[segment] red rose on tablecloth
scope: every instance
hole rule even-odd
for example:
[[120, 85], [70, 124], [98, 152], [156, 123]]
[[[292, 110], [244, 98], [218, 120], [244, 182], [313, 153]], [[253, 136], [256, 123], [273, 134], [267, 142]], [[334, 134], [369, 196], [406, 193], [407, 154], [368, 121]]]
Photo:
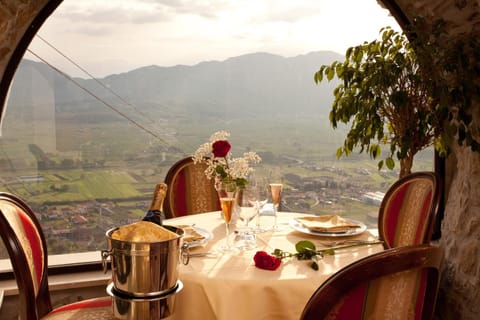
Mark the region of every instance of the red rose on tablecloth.
[[212, 145], [212, 152], [215, 158], [219, 158], [226, 157], [231, 148], [231, 147], [230, 143], [226, 140], [217, 140], [219, 141], [215, 141]]
[[254, 255], [255, 266], [261, 269], [270, 270], [275, 270], [279, 267], [281, 263], [281, 259], [268, 254], [267, 252], [263, 251], [259, 251]]

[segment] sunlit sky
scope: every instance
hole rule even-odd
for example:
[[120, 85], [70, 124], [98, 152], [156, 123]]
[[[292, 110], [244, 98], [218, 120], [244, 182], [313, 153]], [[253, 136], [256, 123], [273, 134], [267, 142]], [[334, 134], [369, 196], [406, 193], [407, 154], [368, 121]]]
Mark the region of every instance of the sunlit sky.
[[[314, 51], [329, 50], [343, 54], [347, 48], [378, 38], [380, 28], [388, 25], [400, 30], [396, 22], [386, 9], [381, 8], [375, 0], [144, 0], [65, 0], [39, 30], [39, 35], [91, 73], [97, 77], [124, 72], [146, 65], [170, 66], [180, 64], [193, 65], [202, 61], [219, 60], [254, 52], [266, 52], [288, 57], [304, 54]], [[85, 76], [42, 42], [35, 38], [30, 49], [47, 61], [74, 76]], [[36, 60], [32, 55], [26, 54], [26, 58]]]

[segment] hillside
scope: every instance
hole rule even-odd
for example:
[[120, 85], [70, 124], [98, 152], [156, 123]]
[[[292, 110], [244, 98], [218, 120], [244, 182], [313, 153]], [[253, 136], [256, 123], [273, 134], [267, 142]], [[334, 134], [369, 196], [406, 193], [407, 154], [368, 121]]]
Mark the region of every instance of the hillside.
[[[230, 117], [234, 116], [247, 117], [251, 115], [257, 117], [268, 116], [274, 113], [280, 113], [288, 117], [294, 114], [327, 114], [330, 108], [334, 83], [314, 85], [313, 74], [321, 64], [327, 64], [344, 57], [332, 52], [314, 52], [304, 55], [288, 58], [266, 53], [254, 53], [231, 58], [224, 61], [208, 61], [191, 66], [179, 65], [170, 67], [146, 66], [124, 73], [111, 75], [99, 80], [143, 112], [155, 117], [180, 115], [196, 117], [201, 116]], [[56, 111], [65, 111], [73, 107], [78, 111], [83, 109], [98, 108], [95, 99], [66, 78], [42, 63], [24, 60], [19, 67], [10, 97], [10, 104], [18, 106], [31, 105], [32, 83], [38, 83], [38, 79], [46, 80], [54, 92]], [[99, 97], [126, 113], [136, 113], [131, 107], [127, 106], [106, 89], [100, 87], [95, 80], [75, 78], [77, 82]], [[32, 79], [32, 74], [36, 74], [36, 80]]]

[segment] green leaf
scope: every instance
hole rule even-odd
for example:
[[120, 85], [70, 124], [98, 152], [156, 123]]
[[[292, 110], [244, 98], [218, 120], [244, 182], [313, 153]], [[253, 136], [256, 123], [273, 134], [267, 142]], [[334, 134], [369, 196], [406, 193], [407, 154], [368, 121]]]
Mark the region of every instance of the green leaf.
[[394, 162], [393, 158], [389, 157], [388, 156], [385, 160], [387, 168], [391, 170], [393, 170], [394, 166], [395, 166], [395, 162]]
[[343, 65], [339, 63], [339, 64], [336, 65], [336, 72], [338, 77], [341, 78], [342, 78], [343, 70]]
[[356, 53], [355, 60], [355, 62], [360, 63], [361, 63], [364, 53], [363, 50], [359, 49], [358, 49]]
[[309, 252], [317, 250], [316, 249], [315, 245], [310, 241], [306, 240], [302, 240], [302, 241], [297, 242], [295, 246], [297, 252], [302, 253]]
[[383, 160], [382, 160], [378, 162], [378, 169], [379, 171], [383, 168], [384, 162]]
[[227, 174], [223, 166], [219, 165], [217, 165], [215, 169], [216, 173], [220, 175], [222, 178], [222, 179], [227, 177]]
[[272, 252], [272, 256], [273, 255], [278, 258], [282, 258], [283, 254], [283, 250], [277, 248]]
[[332, 68], [328, 68], [327, 78], [330, 82], [332, 80], [335, 74], [335, 70]]
[[336, 156], [337, 158], [341, 158], [341, 157], [343, 153], [343, 148], [341, 147], [339, 147], [336, 152]]
[[323, 73], [319, 71], [320, 72], [316, 72], [314, 76], [314, 80], [316, 84], [317, 82], [317, 84], [321, 82], [323, 79]]
[[234, 180], [236, 181], [235, 182], [238, 188], [239, 187], [240, 189], [244, 189], [248, 183], [248, 182], [249, 181], [244, 178], [238, 178]]
[[373, 145], [372, 145], [370, 149], [370, 153], [374, 160], [375, 159], [381, 154], [381, 149], [380, 145], [376, 144], [375, 144]]

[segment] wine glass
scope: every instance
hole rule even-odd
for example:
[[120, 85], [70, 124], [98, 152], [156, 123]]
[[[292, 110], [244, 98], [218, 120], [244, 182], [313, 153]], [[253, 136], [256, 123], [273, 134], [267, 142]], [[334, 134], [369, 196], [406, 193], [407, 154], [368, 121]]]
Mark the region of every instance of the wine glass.
[[268, 201], [268, 190], [265, 184], [266, 184], [264, 180], [260, 181], [256, 181], [254, 198], [250, 200], [254, 202], [249, 203], [255, 208], [256, 225], [254, 229], [255, 233], [261, 233], [267, 231], [267, 229], [261, 226], [260, 220], [261, 215], [261, 211], [265, 205]]
[[236, 184], [232, 182], [227, 182], [229, 183], [222, 182], [219, 186], [217, 191], [219, 195], [222, 213], [222, 216], [225, 222], [226, 230], [226, 244], [222, 247], [222, 251], [226, 252], [234, 250], [234, 248], [231, 244], [230, 237], [230, 222], [232, 221], [232, 217], [236, 199], [236, 193], [237, 191]]
[[283, 191], [283, 184], [281, 183], [270, 183], [269, 186], [270, 193], [272, 198], [273, 209], [274, 221], [273, 230], [278, 230], [282, 229], [278, 226], [277, 222], [277, 218], [279, 206], [281, 200], [281, 196]]
[[256, 230], [252, 230], [249, 226], [249, 222], [259, 215], [260, 210], [267, 201], [266, 192], [262, 192], [262, 187], [254, 181], [251, 181], [245, 188], [243, 191], [243, 199], [241, 208], [239, 216], [240, 220], [245, 224], [239, 228], [238, 233], [237, 239], [243, 242], [237, 247], [243, 250], [251, 250], [255, 248], [255, 242], [256, 238], [255, 233]]

